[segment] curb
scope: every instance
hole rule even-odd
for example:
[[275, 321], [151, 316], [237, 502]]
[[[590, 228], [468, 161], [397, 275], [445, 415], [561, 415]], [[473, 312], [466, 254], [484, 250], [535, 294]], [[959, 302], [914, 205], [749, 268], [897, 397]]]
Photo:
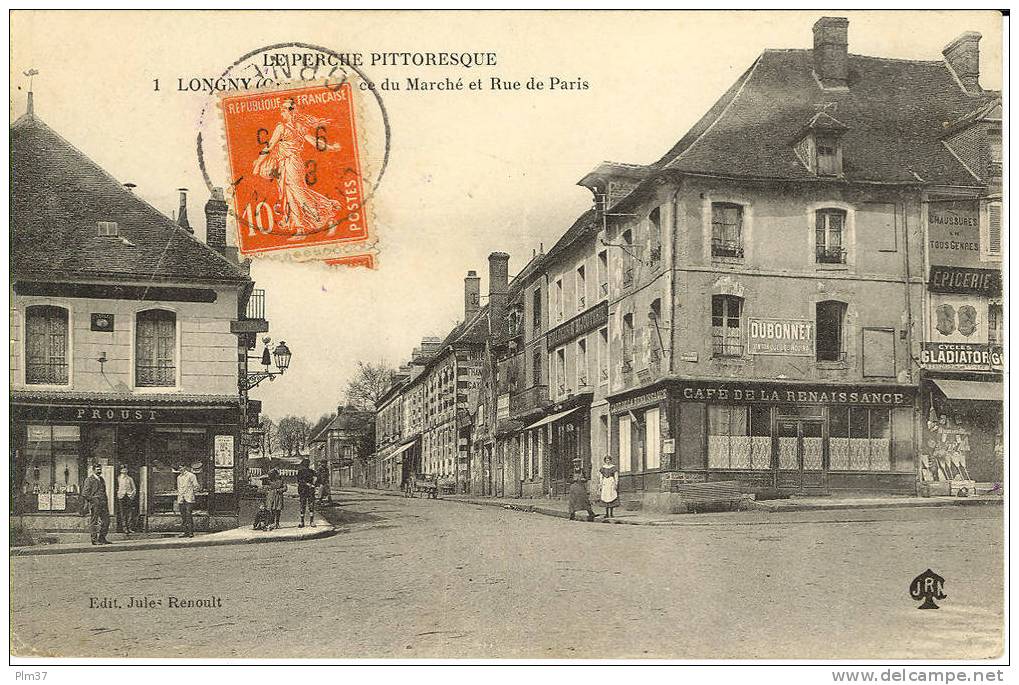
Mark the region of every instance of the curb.
[[785, 506], [787, 505], [769, 505], [763, 502], [754, 501], [749, 508], [768, 513], [780, 513], [806, 511], [831, 511], [864, 510], [899, 508], [925, 508], [959, 506], [1003, 506], [1003, 498], [995, 499], [981, 499], [957, 498], [953, 499], [938, 500], [932, 499], [927, 501], [904, 503], [894, 501], [873, 503], [864, 506], [836, 503]]
[[215, 534], [189, 539], [193, 541], [180, 540], [120, 543], [107, 546], [92, 546], [76, 548], [61, 548], [42, 546], [15, 548], [10, 549], [10, 557], [39, 556], [65, 554], [131, 552], [158, 549], [173, 549], [281, 542], [289, 542], [321, 539], [335, 535], [337, 529], [333, 526], [324, 526], [312, 533], [291, 533], [270, 537], [232, 538], [214, 538]]

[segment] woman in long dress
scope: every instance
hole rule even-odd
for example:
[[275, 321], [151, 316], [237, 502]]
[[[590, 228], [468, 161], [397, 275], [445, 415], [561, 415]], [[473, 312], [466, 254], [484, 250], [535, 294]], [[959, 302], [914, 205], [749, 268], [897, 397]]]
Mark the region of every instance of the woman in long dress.
[[606, 518], [613, 518], [613, 510], [618, 504], [618, 472], [610, 457], [606, 456], [599, 471], [600, 477], [600, 498], [602, 503], [606, 508]]
[[266, 509], [270, 512], [269, 524], [266, 529], [269, 530], [280, 527], [280, 519], [283, 506], [283, 500], [286, 487], [284, 480], [277, 469], [271, 469], [267, 477], [265, 501], [266, 499]]
[[338, 216], [342, 209], [341, 203], [310, 188], [305, 177], [308, 172], [302, 152], [304, 143], [310, 144], [321, 152], [339, 150], [339, 143], [327, 143], [323, 133], [330, 120], [321, 119], [298, 112], [295, 101], [289, 98], [284, 101], [280, 111], [282, 121], [278, 123], [269, 141], [254, 162], [253, 173], [267, 179], [275, 178], [279, 194], [279, 201], [274, 207], [274, 213], [280, 214], [279, 223], [282, 228], [294, 231], [294, 238], [302, 238], [307, 234], [328, 229], [332, 235], [342, 218]]

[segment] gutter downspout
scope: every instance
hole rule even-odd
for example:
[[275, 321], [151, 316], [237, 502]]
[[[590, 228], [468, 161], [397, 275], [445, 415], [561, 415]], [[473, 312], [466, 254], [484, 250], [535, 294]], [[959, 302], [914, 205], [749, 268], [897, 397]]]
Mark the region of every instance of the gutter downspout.
[[680, 204], [678, 198], [681, 188], [682, 181], [679, 180], [671, 201], [672, 215], [672, 221], [670, 247], [669, 301], [670, 305], [669, 334], [670, 340], [668, 370], [670, 375], [675, 374], [675, 350], [676, 292], [675, 280], [677, 276], [676, 254], [679, 231], [679, 222]]

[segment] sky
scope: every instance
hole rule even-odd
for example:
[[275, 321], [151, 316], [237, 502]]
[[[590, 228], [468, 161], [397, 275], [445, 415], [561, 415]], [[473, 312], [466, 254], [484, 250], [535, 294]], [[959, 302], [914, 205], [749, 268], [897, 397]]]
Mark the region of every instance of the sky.
[[[294, 354], [288, 374], [251, 392], [267, 416], [302, 415], [314, 420], [336, 408], [359, 360], [402, 364], [423, 336], [444, 336], [463, 315], [463, 277], [476, 269], [487, 293], [487, 254], [508, 251], [512, 275], [543, 245], [546, 250], [591, 203], [590, 192], [575, 183], [604, 160], [647, 164], [662, 156], [766, 48], [811, 48], [813, 24], [821, 12], [286, 12], [15, 12], [11, 15], [11, 119], [24, 113], [29, 69], [39, 70], [33, 84], [36, 115], [121, 181], [137, 183], [136, 192], [168, 215], [177, 210], [177, 187], [189, 187], [188, 215], [198, 237], [204, 239], [204, 204], [208, 198], [196, 152], [196, 137], [202, 131], [207, 168], [214, 185], [226, 186], [227, 170], [214, 94], [178, 89], [178, 79], [216, 78], [245, 54], [271, 44], [301, 42], [343, 53], [402, 52], [495, 52], [497, 65], [471, 68], [362, 65], [369, 79], [484, 79], [485, 89], [477, 91], [391, 91], [380, 95], [390, 126], [390, 159], [372, 200], [372, 224], [380, 236], [378, 270], [339, 268], [256, 258], [250, 273], [267, 295], [266, 313], [274, 341], [285, 340]], [[987, 89], [1001, 89], [1001, 18], [997, 12], [837, 12], [849, 19], [850, 53], [905, 59], [940, 60], [942, 48], [965, 29], [981, 32], [981, 83]], [[377, 172], [385, 142], [380, 107], [369, 97], [360, 106], [365, 164]], [[490, 77], [525, 83], [530, 79], [588, 82], [585, 90], [492, 90]]]

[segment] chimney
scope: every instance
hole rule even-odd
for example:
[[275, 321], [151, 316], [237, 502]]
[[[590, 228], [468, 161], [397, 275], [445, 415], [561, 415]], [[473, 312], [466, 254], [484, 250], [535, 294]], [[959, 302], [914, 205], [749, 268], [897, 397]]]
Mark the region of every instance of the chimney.
[[137, 185], [131, 182], [127, 182], [122, 185], [126, 188], [126, 189], [133, 193], [135, 187], [136, 189]]
[[506, 323], [505, 308], [508, 290], [508, 267], [510, 256], [503, 252], [494, 252], [489, 255], [489, 316], [490, 326], [493, 333], [499, 330], [500, 334], [496, 337], [502, 338], [506, 330]]
[[814, 41], [813, 56], [815, 74], [824, 89], [843, 89], [848, 87], [848, 19], [841, 17], [822, 17], [813, 26]]
[[193, 234], [194, 232], [188, 221], [187, 214], [187, 188], [179, 188], [180, 198], [179, 208], [176, 220], [178, 225], [185, 230]]
[[942, 53], [947, 64], [958, 79], [967, 93], [981, 93], [982, 89], [979, 83], [979, 42], [982, 37], [980, 33], [973, 31], [966, 31], [956, 38], [943, 49]]
[[223, 188], [215, 187], [212, 191], [212, 195], [205, 205], [206, 227], [206, 244], [221, 253], [226, 251], [226, 219], [228, 211], [228, 207], [224, 199]]
[[470, 270], [464, 280], [464, 320], [467, 321], [480, 310], [480, 279], [474, 270]]
[[32, 91], [30, 90], [27, 95], [27, 103], [26, 114], [30, 117], [34, 117], [34, 96]]

